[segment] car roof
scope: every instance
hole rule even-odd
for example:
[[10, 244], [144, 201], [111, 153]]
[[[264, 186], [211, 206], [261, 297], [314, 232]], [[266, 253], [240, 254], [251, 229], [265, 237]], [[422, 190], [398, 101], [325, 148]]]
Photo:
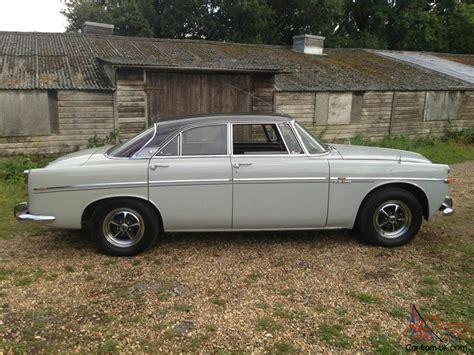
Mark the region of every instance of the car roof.
[[265, 123], [278, 123], [289, 122], [293, 120], [291, 117], [282, 115], [274, 114], [239, 113], [228, 113], [224, 114], [211, 114], [187, 116], [176, 117], [172, 119], [157, 122], [157, 129], [166, 127], [167, 130], [177, 130], [189, 125], [212, 123], [225, 123], [229, 122], [250, 123], [260, 124]]

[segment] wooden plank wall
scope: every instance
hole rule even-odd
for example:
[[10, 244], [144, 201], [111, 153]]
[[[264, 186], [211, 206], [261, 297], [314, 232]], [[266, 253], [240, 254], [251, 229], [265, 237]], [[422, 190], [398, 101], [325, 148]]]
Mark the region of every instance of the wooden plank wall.
[[117, 87], [115, 95], [116, 105], [116, 126], [120, 131], [121, 136], [124, 140], [132, 137], [147, 127], [146, 98], [144, 76], [143, 71], [117, 71], [116, 86]]
[[[321, 134], [327, 139], [341, 139], [350, 138], [360, 134], [367, 137], [378, 138], [388, 135], [404, 135], [412, 137], [426, 135], [442, 135], [448, 127], [459, 128], [474, 127], [474, 91], [459, 93], [462, 97], [460, 106], [457, 110], [458, 114], [455, 119], [425, 120], [425, 102], [427, 93], [423, 91], [417, 92], [369, 92], [352, 92], [352, 106], [349, 123], [341, 124], [328, 124], [329, 113], [336, 108], [330, 105], [331, 97], [335, 95], [347, 95], [347, 93], [319, 92], [276, 92], [275, 97], [275, 112], [287, 114], [296, 119], [315, 134]], [[456, 108], [445, 111], [452, 117], [452, 112], [456, 112]], [[336, 99], [332, 102], [344, 101]], [[343, 114], [347, 116], [347, 111]]]
[[252, 112], [269, 113], [274, 113], [274, 75], [267, 75], [259, 74], [257, 75], [253, 75], [253, 82], [252, 89], [253, 93], [252, 100]]
[[107, 136], [114, 129], [113, 100], [112, 92], [63, 91], [58, 91], [57, 98], [58, 122], [58, 132], [45, 136], [5, 137], [0, 137], [0, 156], [19, 154], [39, 154], [58, 153], [74, 151], [83, 148], [87, 146], [88, 139], [96, 134], [102, 137]]

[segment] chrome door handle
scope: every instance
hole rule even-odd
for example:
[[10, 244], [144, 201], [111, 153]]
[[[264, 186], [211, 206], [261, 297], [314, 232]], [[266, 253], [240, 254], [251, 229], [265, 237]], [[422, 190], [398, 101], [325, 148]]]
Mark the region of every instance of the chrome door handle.
[[154, 171], [155, 170], [158, 168], [167, 168], [170, 166], [168, 165], [150, 165], [150, 169]]
[[253, 164], [251, 163], [235, 163], [234, 162], [233, 167], [237, 169], [238, 168], [242, 166], [250, 166]]

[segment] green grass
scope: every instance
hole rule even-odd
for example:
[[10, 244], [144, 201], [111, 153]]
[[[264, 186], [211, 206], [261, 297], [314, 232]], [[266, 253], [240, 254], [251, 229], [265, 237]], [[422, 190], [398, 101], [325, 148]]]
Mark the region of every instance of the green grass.
[[363, 292], [351, 292], [350, 295], [361, 302], [369, 304], [379, 304], [380, 302], [380, 300], [376, 297]]
[[183, 312], [190, 312], [192, 310], [192, 306], [187, 304], [175, 304], [174, 308], [176, 311]]
[[273, 333], [281, 329], [281, 325], [272, 319], [268, 317], [259, 318], [256, 324], [256, 330], [259, 331], [264, 331], [269, 333]]
[[351, 339], [342, 333], [343, 326], [339, 324], [334, 324], [322, 323], [319, 327], [319, 331], [318, 333], [320, 338], [327, 343], [334, 346], [342, 348], [350, 348], [352, 342]]
[[[447, 130], [444, 137], [423, 137], [412, 139], [405, 136], [387, 136], [382, 139], [372, 140], [359, 135], [351, 139], [350, 142], [353, 145], [360, 145], [384, 147], [389, 148], [413, 151], [423, 155], [435, 163], [439, 163], [452, 164], [474, 159], [474, 128], [459, 130]], [[347, 140], [340, 142], [347, 143]]]
[[372, 346], [373, 352], [377, 354], [392, 355], [401, 354], [402, 350], [395, 340], [385, 334], [377, 334], [372, 336], [371, 336], [369, 340]]

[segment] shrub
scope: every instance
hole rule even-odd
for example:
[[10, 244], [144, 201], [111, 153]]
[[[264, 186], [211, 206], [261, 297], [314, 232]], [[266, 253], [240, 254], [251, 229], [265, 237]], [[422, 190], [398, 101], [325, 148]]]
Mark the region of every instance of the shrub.
[[0, 179], [6, 181], [20, 181], [23, 177], [23, 171], [29, 169], [40, 168], [46, 166], [50, 159], [46, 158], [41, 158], [33, 160], [28, 157], [22, 156], [22, 157], [10, 159], [7, 159], [0, 161]]
[[109, 133], [106, 137], [100, 137], [97, 135], [95, 135], [89, 138], [87, 147], [90, 148], [99, 147], [110, 144], [116, 144], [117, 142], [121, 142], [120, 130], [114, 130]]

